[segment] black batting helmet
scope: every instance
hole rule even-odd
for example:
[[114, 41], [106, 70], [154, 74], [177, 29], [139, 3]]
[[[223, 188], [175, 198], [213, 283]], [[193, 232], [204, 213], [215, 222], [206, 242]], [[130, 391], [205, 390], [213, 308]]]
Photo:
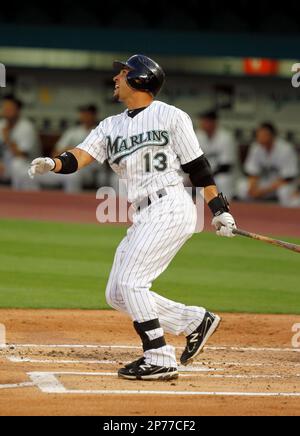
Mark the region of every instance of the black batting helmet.
[[126, 62], [116, 61], [113, 64], [114, 68], [120, 70], [123, 68], [129, 69], [126, 79], [129, 86], [136, 90], [148, 92], [154, 96], [156, 96], [162, 87], [164, 83], [165, 79], [165, 74], [162, 68], [154, 61], [148, 57], [143, 55], [137, 55], [130, 57]]

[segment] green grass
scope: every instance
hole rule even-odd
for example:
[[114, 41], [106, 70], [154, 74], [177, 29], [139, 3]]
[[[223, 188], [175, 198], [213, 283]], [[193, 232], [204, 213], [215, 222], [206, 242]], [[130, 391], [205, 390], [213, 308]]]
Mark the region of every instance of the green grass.
[[[94, 309], [107, 308], [105, 301], [105, 287], [116, 248], [127, 230], [121, 227], [38, 222], [11, 220], [0, 220], [0, 307], [29, 308], [71, 308]], [[153, 289], [165, 296], [192, 305], [202, 305], [212, 310], [236, 312], [277, 313], [300, 314], [300, 285], [299, 274], [300, 255], [239, 237], [232, 240], [217, 237], [213, 234], [204, 233], [196, 235], [184, 246], [169, 268], [154, 284]], [[287, 238], [291, 241], [300, 242], [294, 239]]]

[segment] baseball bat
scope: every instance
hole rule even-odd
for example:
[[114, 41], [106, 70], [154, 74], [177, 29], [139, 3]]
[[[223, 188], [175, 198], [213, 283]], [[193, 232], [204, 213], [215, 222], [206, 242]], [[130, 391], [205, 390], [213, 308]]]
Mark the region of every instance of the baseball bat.
[[279, 247], [287, 249], [295, 252], [300, 253], [300, 246], [295, 244], [279, 240], [253, 233], [244, 230], [238, 229], [234, 229], [233, 232], [234, 234], [245, 237], [260, 241], [266, 243]]

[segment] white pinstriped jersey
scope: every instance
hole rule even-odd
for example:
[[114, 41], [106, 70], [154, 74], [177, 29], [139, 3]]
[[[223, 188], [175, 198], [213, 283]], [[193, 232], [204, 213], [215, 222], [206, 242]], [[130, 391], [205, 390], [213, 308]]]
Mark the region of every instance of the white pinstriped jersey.
[[[200, 157], [203, 153], [200, 147], [189, 116], [177, 108], [155, 100], [150, 106], [131, 117], [127, 110], [118, 116], [110, 117], [101, 122], [78, 147], [84, 150], [101, 163], [107, 159], [114, 171], [123, 179], [127, 179], [128, 199], [132, 204], [139, 201], [165, 187], [168, 194], [152, 202], [150, 207], [142, 210], [137, 210], [133, 217], [133, 223], [117, 250], [106, 290], [106, 299], [111, 306], [118, 310], [127, 312], [133, 321], [140, 323], [159, 319], [161, 327], [145, 332], [151, 341], [162, 338], [164, 331], [176, 334], [184, 333], [189, 336], [204, 320], [205, 309], [197, 307], [190, 307], [166, 299], [150, 291], [153, 282], [168, 266], [181, 247], [194, 234], [197, 218], [196, 208], [191, 198], [185, 191], [182, 183], [181, 166]], [[173, 368], [177, 367], [175, 349], [169, 344], [144, 351], [145, 364]]]
[[128, 200], [133, 203], [140, 200], [165, 187], [172, 186], [182, 183], [181, 166], [196, 159], [203, 154], [193, 128], [192, 122], [189, 116], [178, 108], [159, 101], [155, 101], [132, 119], [128, 114], [127, 110], [119, 115], [110, 117], [102, 121], [78, 147], [87, 152], [101, 164], [107, 159], [111, 167], [122, 179], [127, 179]]

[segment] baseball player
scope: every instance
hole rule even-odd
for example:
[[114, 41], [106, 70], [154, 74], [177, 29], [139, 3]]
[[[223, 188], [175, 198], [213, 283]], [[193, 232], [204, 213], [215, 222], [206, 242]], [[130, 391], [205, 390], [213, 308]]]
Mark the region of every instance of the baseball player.
[[276, 199], [284, 207], [300, 207], [300, 197], [297, 191], [297, 180], [299, 176], [299, 165], [297, 153], [292, 145], [278, 136], [276, 128], [271, 123], [265, 122], [258, 127], [256, 134], [256, 142], [253, 143], [249, 151], [244, 167], [245, 173], [248, 175], [248, 179], [240, 180], [238, 184], [238, 195], [241, 199], [248, 200], [271, 200]]
[[107, 159], [113, 170], [122, 178], [127, 180], [128, 198], [135, 210], [133, 224], [120, 244], [116, 252], [106, 291], [107, 302], [114, 308], [127, 313], [133, 321], [134, 327], [142, 342], [144, 354], [141, 358], [119, 370], [119, 378], [145, 380], [170, 380], [178, 377], [178, 369], [174, 347], [166, 343], [164, 332], [186, 335], [186, 347], [180, 359], [182, 365], [186, 365], [199, 354], [207, 341], [216, 330], [221, 318], [200, 307], [191, 307], [166, 299], [151, 290], [152, 283], [168, 266], [181, 247], [194, 234], [196, 223], [196, 208], [190, 196], [186, 193], [182, 181], [181, 168], [190, 175], [192, 183], [198, 187], [204, 187], [204, 196], [213, 214], [213, 224], [220, 236], [233, 237], [235, 222], [229, 211], [227, 201], [217, 191], [210, 166], [199, 145], [189, 116], [181, 110], [154, 99], [164, 83], [165, 75], [161, 67], [147, 56], [135, 55], [125, 62], [113, 62], [117, 73], [113, 80], [115, 84], [114, 97], [125, 104], [127, 109], [119, 115], [110, 117], [101, 122], [79, 146], [53, 159], [41, 157], [33, 161], [29, 171], [31, 177], [51, 171], [57, 173], [70, 174], [90, 164], [95, 160], [102, 163]]
[[235, 153], [235, 144], [232, 134], [225, 129], [219, 126], [219, 117], [217, 111], [206, 111], [206, 112], [199, 114], [199, 129], [196, 130], [196, 135], [199, 143], [208, 160], [209, 160], [217, 187], [225, 194], [228, 199], [231, 199], [233, 195], [234, 183], [234, 170], [236, 158]]
[[37, 132], [32, 122], [22, 116], [23, 103], [12, 95], [8, 95], [4, 97], [1, 110], [3, 118], [0, 119], [0, 181], [2, 177], [1, 167], [3, 167], [3, 178], [11, 180], [12, 188], [16, 190], [37, 190], [38, 188], [36, 181], [30, 180], [27, 175], [28, 166], [32, 159], [40, 154], [40, 145]]

